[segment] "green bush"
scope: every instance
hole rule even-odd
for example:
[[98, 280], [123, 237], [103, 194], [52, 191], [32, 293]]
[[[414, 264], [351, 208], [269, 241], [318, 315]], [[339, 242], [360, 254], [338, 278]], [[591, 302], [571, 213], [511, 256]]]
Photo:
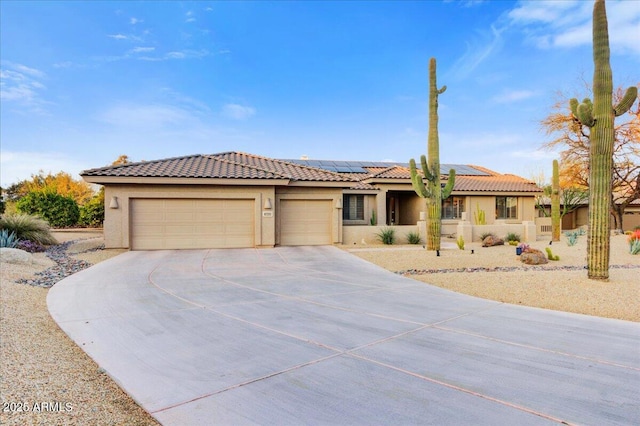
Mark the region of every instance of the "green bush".
[[104, 207], [104, 191], [100, 191], [100, 193], [95, 196], [81, 207], [80, 208], [80, 213], [78, 223], [80, 225], [90, 227], [98, 227], [102, 225], [104, 221], [105, 210]]
[[519, 242], [521, 238], [520, 239], [520, 235], [516, 233], [511, 232], [507, 234], [505, 238], [505, 241], [509, 242], [514, 241]]
[[464, 250], [465, 246], [465, 242], [463, 236], [461, 235], [459, 235], [456, 241], [456, 243], [458, 247], [460, 250]]
[[416, 232], [412, 231], [408, 233], [406, 237], [409, 244], [414, 244], [416, 245], [421, 244], [422, 240], [420, 235], [419, 232]]
[[19, 212], [38, 216], [45, 220], [53, 227], [69, 227], [77, 224], [80, 214], [77, 203], [72, 198], [63, 196], [52, 192], [38, 191], [32, 191], [20, 199], [17, 203], [17, 208]]
[[386, 227], [386, 228], [381, 229], [379, 233], [377, 234], [376, 234], [379, 240], [384, 244], [390, 245], [394, 244], [395, 240], [395, 229], [390, 227]]
[[23, 214], [4, 215], [0, 220], [0, 230], [7, 230], [7, 232], [12, 232], [21, 240], [29, 240], [44, 245], [50, 245], [57, 244], [56, 240], [51, 234], [47, 222], [37, 217]]

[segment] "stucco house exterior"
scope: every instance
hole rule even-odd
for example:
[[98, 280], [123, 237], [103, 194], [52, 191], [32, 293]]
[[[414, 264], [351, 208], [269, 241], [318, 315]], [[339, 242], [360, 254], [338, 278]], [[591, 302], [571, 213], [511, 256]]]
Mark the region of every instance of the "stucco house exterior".
[[[104, 235], [106, 248], [128, 248], [134, 250], [257, 247], [296, 245], [353, 244], [366, 240], [371, 242], [380, 226], [417, 227], [425, 202], [412, 190], [408, 164], [390, 162], [298, 160], [275, 159], [241, 152], [225, 152], [211, 155], [196, 155], [95, 168], [80, 173], [85, 181], [105, 186], [105, 210]], [[482, 167], [466, 165], [442, 165], [443, 174], [453, 167], [457, 173], [453, 194], [443, 204], [443, 234], [454, 234], [461, 231], [463, 225], [473, 227], [473, 212], [485, 211], [487, 225], [520, 226], [533, 223], [536, 217], [535, 198], [541, 191], [534, 183], [517, 176], [500, 174]]]

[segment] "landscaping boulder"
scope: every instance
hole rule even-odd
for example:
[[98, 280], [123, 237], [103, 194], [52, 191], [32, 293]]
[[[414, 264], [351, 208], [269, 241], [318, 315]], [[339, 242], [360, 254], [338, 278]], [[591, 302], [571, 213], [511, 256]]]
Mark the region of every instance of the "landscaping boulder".
[[543, 252], [539, 250], [535, 249], [528, 249], [520, 255], [520, 259], [524, 264], [532, 265], [547, 264], [548, 262], [547, 258]]
[[19, 264], [31, 264], [33, 259], [31, 254], [23, 250], [12, 248], [8, 248], [4, 247], [0, 249], [0, 261], [4, 263]]
[[482, 247], [488, 247], [500, 245], [504, 245], [504, 240], [500, 238], [491, 235], [486, 237], [485, 238], [482, 243]]

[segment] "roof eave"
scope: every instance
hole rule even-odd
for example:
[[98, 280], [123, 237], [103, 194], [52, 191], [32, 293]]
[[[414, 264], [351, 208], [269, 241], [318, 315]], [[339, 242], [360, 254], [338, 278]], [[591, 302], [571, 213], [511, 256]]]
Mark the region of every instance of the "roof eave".
[[193, 178], [171, 177], [134, 177], [112, 176], [81, 176], [85, 181], [89, 183], [105, 185], [106, 184], [165, 184], [188, 185], [234, 185], [271, 186], [275, 185], [280, 186], [285, 186], [291, 183], [291, 179], [275, 179], [227, 178]]

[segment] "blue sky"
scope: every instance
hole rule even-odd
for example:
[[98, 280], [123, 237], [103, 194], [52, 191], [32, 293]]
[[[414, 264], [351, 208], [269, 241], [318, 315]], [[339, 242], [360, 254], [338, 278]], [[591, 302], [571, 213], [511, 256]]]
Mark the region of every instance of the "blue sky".
[[[513, 1], [452, 0], [436, 1], [177, 2], [1, 1], [1, 32], [0, 185], [6, 186], [41, 170], [76, 174], [85, 169], [108, 165], [123, 153], [135, 161], [236, 150], [278, 158], [299, 158], [302, 154], [314, 159], [407, 161], [426, 152], [428, 121], [428, 58], [438, 58], [438, 86], [447, 85], [447, 91], [440, 96], [440, 162], [474, 164], [529, 178], [542, 171], [548, 176], [555, 153], [538, 149], [551, 138], [541, 131], [539, 123], [549, 112], [560, 90], [571, 96], [586, 96], [582, 82], [592, 80], [591, 25], [592, 1]], [[615, 87], [640, 83], [640, 0], [607, 1]]]

